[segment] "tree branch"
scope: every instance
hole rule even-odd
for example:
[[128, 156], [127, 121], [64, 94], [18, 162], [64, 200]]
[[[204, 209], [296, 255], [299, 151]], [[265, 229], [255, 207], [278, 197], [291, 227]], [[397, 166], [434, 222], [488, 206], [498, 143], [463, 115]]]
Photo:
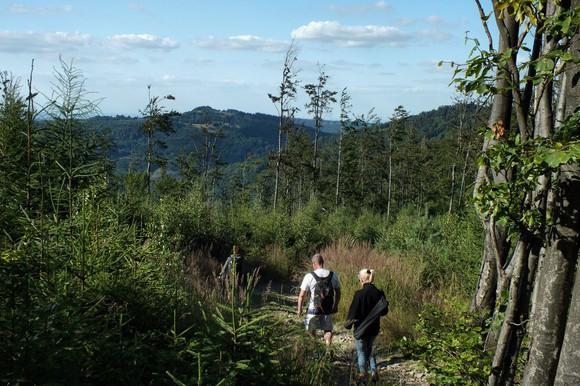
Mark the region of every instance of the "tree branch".
[[488, 16], [486, 16], [482, 6], [480, 0], [475, 0], [476, 3], [479, 11], [481, 20], [486, 34], [488, 38], [489, 44], [489, 50], [491, 53], [494, 49], [493, 48], [493, 40], [489, 28], [487, 24], [487, 20]]

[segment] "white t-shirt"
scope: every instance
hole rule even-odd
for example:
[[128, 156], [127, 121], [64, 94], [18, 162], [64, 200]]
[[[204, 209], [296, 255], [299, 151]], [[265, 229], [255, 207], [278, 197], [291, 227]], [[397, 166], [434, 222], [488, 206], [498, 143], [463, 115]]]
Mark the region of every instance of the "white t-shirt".
[[[305, 274], [305, 276], [301, 284], [300, 289], [305, 291], [309, 288], [310, 296], [308, 310], [315, 310], [313, 301], [314, 293], [314, 289], [316, 282], [316, 280], [311, 273]], [[317, 269], [313, 272], [319, 277], [322, 278], [326, 277], [330, 274], [330, 270], [322, 268]], [[333, 288], [340, 288], [340, 284], [338, 276], [334, 271], [331, 281]]]

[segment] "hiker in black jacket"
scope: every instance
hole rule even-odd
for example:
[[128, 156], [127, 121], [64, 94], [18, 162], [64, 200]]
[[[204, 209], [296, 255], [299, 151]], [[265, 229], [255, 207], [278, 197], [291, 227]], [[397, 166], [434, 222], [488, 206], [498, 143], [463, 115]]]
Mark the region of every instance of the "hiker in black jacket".
[[388, 304], [385, 299], [383, 291], [376, 288], [372, 283], [374, 280], [374, 270], [368, 269], [364, 269], [359, 272], [359, 281], [362, 287], [361, 289], [355, 292], [352, 302], [350, 306], [345, 327], [349, 330], [354, 324], [355, 342], [359, 374], [362, 377], [367, 377], [367, 365], [369, 365], [372, 379], [376, 381], [378, 377], [376, 365], [376, 361], [373, 354], [373, 343], [379, 332], [380, 326], [380, 316], [386, 315], [388, 311]]

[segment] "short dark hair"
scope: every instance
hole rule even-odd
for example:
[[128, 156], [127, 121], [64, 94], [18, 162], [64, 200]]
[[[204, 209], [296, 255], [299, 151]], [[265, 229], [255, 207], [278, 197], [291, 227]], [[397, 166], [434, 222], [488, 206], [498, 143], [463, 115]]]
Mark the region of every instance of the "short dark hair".
[[322, 266], [324, 265], [324, 259], [322, 255], [318, 253], [314, 254], [311, 259], [312, 263], [316, 263], [317, 265]]

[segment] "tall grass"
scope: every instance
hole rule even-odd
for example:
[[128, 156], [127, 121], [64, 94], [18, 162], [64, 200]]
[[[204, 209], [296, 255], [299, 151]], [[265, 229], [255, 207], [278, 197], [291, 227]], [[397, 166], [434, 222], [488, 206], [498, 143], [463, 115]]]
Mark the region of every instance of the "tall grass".
[[338, 273], [340, 279], [342, 299], [339, 308], [338, 319], [345, 317], [355, 292], [360, 289], [358, 271], [364, 268], [371, 268], [376, 270], [374, 284], [380, 289], [384, 290], [386, 296], [390, 303], [390, 310], [388, 316], [382, 319], [383, 342], [391, 343], [405, 336], [412, 336], [412, 328], [415, 323], [417, 315], [425, 299], [435, 296], [430, 289], [426, 288], [422, 285], [421, 279], [425, 264], [417, 258], [408, 257], [404, 258], [400, 255], [387, 253], [376, 249], [368, 242], [356, 242], [349, 238], [343, 237], [322, 250], [321, 252], [325, 258], [327, 267]]

